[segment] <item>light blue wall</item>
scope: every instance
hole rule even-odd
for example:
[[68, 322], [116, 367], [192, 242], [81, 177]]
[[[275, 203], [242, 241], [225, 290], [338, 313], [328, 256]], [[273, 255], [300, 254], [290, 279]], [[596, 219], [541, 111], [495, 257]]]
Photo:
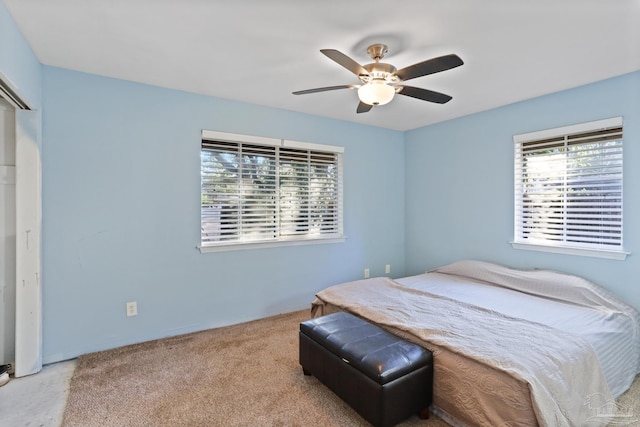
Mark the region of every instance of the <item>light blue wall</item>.
[[41, 73], [42, 67], [3, 3], [0, 1], [0, 73], [3, 79], [11, 84], [23, 101], [27, 102], [32, 109], [39, 109], [41, 105]]
[[[480, 259], [522, 268], [548, 268], [581, 275], [611, 290], [640, 309], [640, 290], [638, 278], [640, 265], [640, 71], [575, 89], [557, 93], [407, 132], [405, 136], [406, 274], [416, 274], [433, 267], [461, 259]], [[513, 249], [508, 243], [513, 237], [513, 135], [533, 131], [607, 118], [622, 115], [624, 119], [624, 247], [633, 254], [623, 261], [526, 251]]]
[[[43, 71], [44, 127], [43, 201], [44, 217], [44, 363], [50, 363], [93, 351], [253, 319], [309, 307], [315, 293], [328, 285], [361, 278], [365, 267], [370, 267], [372, 275], [383, 275], [385, 264], [391, 264], [394, 276], [404, 274], [404, 139], [403, 133], [96, 76], [45, 66]], [[199, 244], [200, 156], [200, 129], [206, 129], [345, 146], [345, 243], [203, 254], [195, 248]], [[125, 317], [125, 302], [138, 301], [138, 317]]]

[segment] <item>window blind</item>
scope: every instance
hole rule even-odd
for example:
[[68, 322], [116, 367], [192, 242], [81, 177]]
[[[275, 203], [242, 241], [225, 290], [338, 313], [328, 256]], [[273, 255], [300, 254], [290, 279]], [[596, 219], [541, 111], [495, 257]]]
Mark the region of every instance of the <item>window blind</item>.
[[[210, 140], [203, 139], [201, 153], [201, 244], [210, 246], [230, 244], [342, 237], [342, 153], [306, 148], [286, 147], [279, 145]], [[312, 144], [299, 143], [304, 147]]]
[[554, 246], [561, 246], [591, 249], [604, 249], [621, 250], [623, 242], [623, 127], [620, 119], [612, 126], [589, 128], [574, 132], [550, 136], [548, 131], [541, 139], [515, 138], [515, 220], [514, 241]]

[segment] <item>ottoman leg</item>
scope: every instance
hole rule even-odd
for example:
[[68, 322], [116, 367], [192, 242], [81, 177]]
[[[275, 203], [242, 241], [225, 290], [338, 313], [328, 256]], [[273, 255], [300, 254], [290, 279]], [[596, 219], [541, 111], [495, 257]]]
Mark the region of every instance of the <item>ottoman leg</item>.
[[309, 371], [305, 368], [303, 366], [303, 374], [306, 376], [310, 376], [312, 375], [310, 371]]
[[419, 413], [419, 417], [422, 419], [428, 419], [429, 417], [429, 407], [428, 407], [421, 409]]

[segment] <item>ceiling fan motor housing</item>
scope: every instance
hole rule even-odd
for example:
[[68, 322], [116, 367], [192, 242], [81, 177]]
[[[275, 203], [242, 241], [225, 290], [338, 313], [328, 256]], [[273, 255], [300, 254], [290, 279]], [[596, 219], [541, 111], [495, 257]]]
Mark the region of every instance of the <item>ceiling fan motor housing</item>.
[[370, 74], [361, 74], [358, 76], [361, 82], [365, 84], [373, 80], [382, 80], [388, 83], [395, 83], [399, 81], [399, 79], [394, 73], [398, 70], [393, 65], [385, 63], [376, 62], [374, 63], [367, 64], [362, 67]]

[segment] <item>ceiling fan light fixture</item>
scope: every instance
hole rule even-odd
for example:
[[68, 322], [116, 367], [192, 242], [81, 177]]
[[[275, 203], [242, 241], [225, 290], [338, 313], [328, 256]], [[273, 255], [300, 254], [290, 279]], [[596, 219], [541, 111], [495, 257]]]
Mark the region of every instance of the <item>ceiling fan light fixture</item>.
[[393, 98], [396, 93], [394, 87], [390, 86], [383, 80], [374, 79], [368, 83], [361, 86], [358, 90], [358, 94], [360, 101], [366, 104], [375, 106], [389, 103]]

